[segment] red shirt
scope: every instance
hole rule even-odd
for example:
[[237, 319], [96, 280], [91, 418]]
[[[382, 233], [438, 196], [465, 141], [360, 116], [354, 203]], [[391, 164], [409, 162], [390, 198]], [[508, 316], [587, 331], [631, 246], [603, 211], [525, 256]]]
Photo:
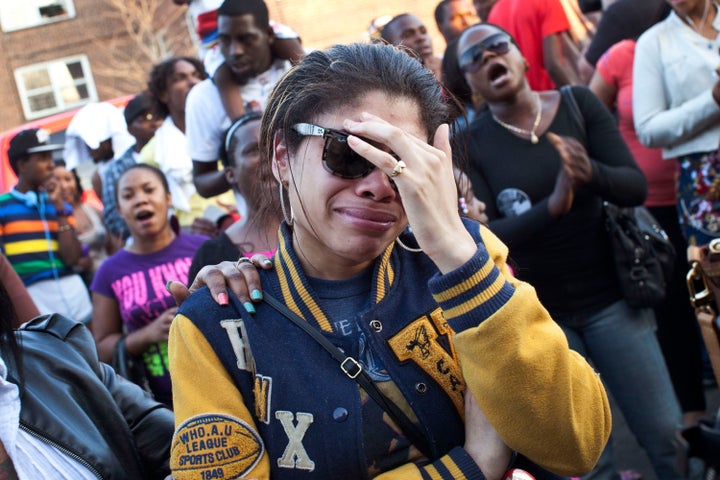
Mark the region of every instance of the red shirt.
[[498, 25], [508, 31], [515, 39], [523, 55], [529, 63], [530, 67], [526, 75], [531, 88], [538, 91], [554, 89], [554, 84], [545, 68], [542, 42], [544, 38], [557, 33], [569, 30], [570, 26], [560, 0], [499, 0], [493, 7], [488, 18], [488, 22]]
[[597, 64], [597, 71], [604, 81], [617, 89], [616, 104], [619, 131], [629, 148], [638, 165], [645, 174], [648, 184], [648, 194], [645, 205], [650, 206], [670, 206], [676, 204], [675, 185], [676, 163], [674, 159], [662, 160], [662, 150], [658, 148], [648, 148], [641, 144], [634, 129], [632, 103], [633, 87], [633, 64], [636, 41], [632, 40], [623, 40], [611, 47], [600, 59]]

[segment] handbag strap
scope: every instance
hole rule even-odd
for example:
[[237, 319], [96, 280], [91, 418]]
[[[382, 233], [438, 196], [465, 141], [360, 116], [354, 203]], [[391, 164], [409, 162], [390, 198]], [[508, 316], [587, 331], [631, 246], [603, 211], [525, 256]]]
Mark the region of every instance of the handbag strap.
[[572, 92], [571, 86], [566, 85], [559, 88], [561, 95], [569, 109], [570, 115], [573, 121], [580, 129], [582, 133], [582, 139], [583, 144], [587, 144], [587, 134], [585, 120], [583, 115]]
[[383, 394], [358, 361], [352, 357], [347, 355], [341, 350], [330, 342], [323, 334], [268, 293], [264, 291], [263, 300], [269, 305], [287, 318], [293, 323], [304, 331], [330, 354], [339, 364], [341, 370], [348, 378], [355, 380], [376, 403], [387, 412], [415, 447], [419, 449], [427, 458], [433, 458], [432, 451], [426, 438], [419, 429], [398, 406]]

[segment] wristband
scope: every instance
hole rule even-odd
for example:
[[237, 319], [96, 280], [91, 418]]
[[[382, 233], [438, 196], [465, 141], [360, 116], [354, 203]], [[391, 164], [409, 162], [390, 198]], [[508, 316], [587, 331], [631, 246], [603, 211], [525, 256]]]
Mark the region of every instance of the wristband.
[[61, 209], [57, 209], [57, 216], [62, 217], [69, 217], [73, 215], [73, 209], [63, 208]]

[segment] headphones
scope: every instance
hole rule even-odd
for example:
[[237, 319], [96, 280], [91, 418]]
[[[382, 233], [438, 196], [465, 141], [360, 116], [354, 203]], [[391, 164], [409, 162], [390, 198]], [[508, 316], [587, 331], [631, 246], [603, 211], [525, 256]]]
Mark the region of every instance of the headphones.
[[234, 165], [234, 159], [231, 159], [232, 152], [230, 152], [230, 145], [235, 132], [242, 126], [249, 121], [262, 118], [262, 114], [259, 112], [252, 111], [240, 117], [234, 121], [223, 134], [223, 143], [220, 148], [219, 157], [224, 167]]
[[48, 194], [44, 191], [37, 192], [33, 190], [30, 190], [24, 193], [20, 192], [14, 188], [10, 190], [10, 194], [17, 200], [21, 202], [28, 207], [32, 208], [36, 207], [44, 214], [44, 206], [49, 200]]

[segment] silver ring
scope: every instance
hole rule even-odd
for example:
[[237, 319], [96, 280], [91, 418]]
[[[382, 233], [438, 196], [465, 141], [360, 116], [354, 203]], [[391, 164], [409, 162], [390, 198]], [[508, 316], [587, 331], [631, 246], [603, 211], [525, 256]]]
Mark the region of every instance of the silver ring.
[[241, 265], [244, 263], [251, 263], [252, 265], [252, 261], [250, 258], [243, 256], [242, 256], [236, 261], [235, 265], [236, 269], [240, 270]]
[[390, 175], [390, 177], [395, 177], [399, 175], [403, 172], [406, 167], [405, 161], [399, 160], [396, 164], [392, 171]]

